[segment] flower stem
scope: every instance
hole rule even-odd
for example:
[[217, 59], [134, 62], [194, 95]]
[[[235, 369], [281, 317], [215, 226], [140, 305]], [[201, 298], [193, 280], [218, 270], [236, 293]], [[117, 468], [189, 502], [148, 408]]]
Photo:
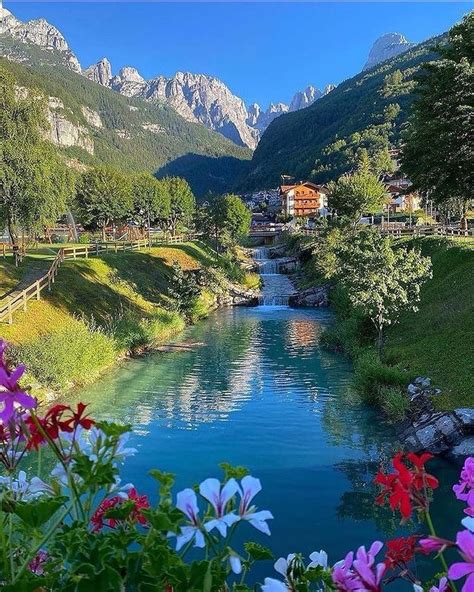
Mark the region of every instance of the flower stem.
[[[437, 537], [436, 531], [429, 511], [427, 508], [424, 513], [425, 513], [425, 517], [431, 536]], [[443, 567], [446, 572], [446, 576], [448, 576], [448, 571], [449, 569], [446, 560], [442, 551], [438, 552], [438, 556]], [[457, 592], [457, 589], [454, 583], [449, 579], [450, 587], [453, 592]]]

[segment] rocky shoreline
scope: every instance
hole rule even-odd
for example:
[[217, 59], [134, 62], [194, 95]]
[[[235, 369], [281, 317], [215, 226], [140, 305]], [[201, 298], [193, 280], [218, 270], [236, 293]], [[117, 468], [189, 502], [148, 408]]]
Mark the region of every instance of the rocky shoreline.
[[395, 426], [398, 436], [407, 449], [416, 452], [426, 451], [436, 454], [468, 455], [474, 453], [474, 409], [468, 408], [459, 408], [452, 411], [436, 411], [432, 398], [441, 395], [441, 390], [432, 387], [430, 378], [425, 377], [418, 377], [408, 386], [406, 395], [409, 399], [409, 406], [406, 419]]

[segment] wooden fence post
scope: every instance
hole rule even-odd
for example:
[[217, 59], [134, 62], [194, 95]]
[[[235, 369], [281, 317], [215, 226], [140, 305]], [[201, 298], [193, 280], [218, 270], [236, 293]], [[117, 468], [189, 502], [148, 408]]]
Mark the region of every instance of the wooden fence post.
[[23, 291], [23, 309], [25, 313], [27, 310], [27, 304], [26, 291]]
[[5, 244], [1, 245], [3, 246], [3, 259], [6, 259], [6, 246]]
[[97, 256], [99, 253], [99, 246], [97, 242], [95, 245], [95, 252]]
[[8, 314], [9, 324], [12, 324], [13, 321], [12, 316], [12, 312], [11, 299], [9, 299], [8, 304]]
[[87, 245], [85, 248], [85, 258], [88, 259], [89, 257], [89, 248]]
[[39, 279], [36, 283], [36, 300], [39, 301], [40, 299], [40, 284]]

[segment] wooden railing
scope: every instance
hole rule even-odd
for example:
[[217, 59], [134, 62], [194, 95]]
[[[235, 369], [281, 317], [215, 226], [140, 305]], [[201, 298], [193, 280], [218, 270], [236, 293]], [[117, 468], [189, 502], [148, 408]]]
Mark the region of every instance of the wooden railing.
[[[38, 279], [23, 290], [15, 293], [0, 300], [0, 322], [8, 321], [11, 325], [13, 321], [13, 313], [19, 310], [27, 311], [27, 302], [32, 299], [40, 300], [41, 293], [46, 287], [50, 292], [59, 268], [64, 260], [68, 259], [87, 258], [91, 256], [107, 253], [116, 253], [120, 251], [129, 251], [138, 250], [149, 246], [148, 239], [142, 239], [137, 241], [125, 242], [112, 242], [96, 243], [89, 245], [70, 247], [64, 247], [59, 249], [47, 273]], [[199, 235], [195, 234], [185, 234], [175, 236], [163, 237], [157, 240], [152, 238], [152, 244], [174, 244], [186, 242], [194, 239]]]

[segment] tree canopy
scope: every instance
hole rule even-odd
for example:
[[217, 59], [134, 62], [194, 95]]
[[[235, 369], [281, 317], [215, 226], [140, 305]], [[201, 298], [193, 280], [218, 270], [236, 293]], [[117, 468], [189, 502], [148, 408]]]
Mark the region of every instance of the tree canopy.
[[251, 213], [239, 196], [232, 194], [209, 196], [210, 205], [206, 208], [207, 212], [206, 222], [212, 225], [217, 247], [221, 244], [225, 246], [235, 245], [239, 237], [247, 235], [250, 229], [251, 217]]
[[154, 176], [147, 172], [143, 172], [132, 176], [131, 183], [133, 214], [133, 219], [143, 227], [149, 223], [161, 222], [169, 217], [170, 213], [170, 196], [167, 186], [164, 182], [157, 180]]
[[179, 226], [186, 226], [191, 223], [196, 206], [196, 202], [195, 197], [187, 181], [178, 177], [167, 177], [161, 181], [169, 196], [170, 204], [169, 213], [167, 220], [169, 229], [174, 235]]
[[77, 185], [76, 196], [81, 219], [85, 225], [95, 228], [102, 228], [103, 240], [105, 240], [105, 228], [113, 221], [123, 221], [129, 215], [132, 205], [130, 177], [118, 170], [105, 166], [96, 166], [83, 173]]
[[386, 189], [383, 183], [379, 179], [369, 168], [368, 162], [363, 158], [358, 169], [353, 173], [343, 175], [335, 182], [329, 184], [329, 198], [328, 203], [329, 207], [336, 210], [338, 217], [343, 217], [355, 224], [359, 222], [364, 213], [374, 213], [381, 210], [387, 197]]
[[426, 64], [418, 78], [417, 93], [418, 97], [413, 106], [413, 113], [405, 137], [402, 166], [416, 188], [439, 204], [454, 199], [460, 200], [464, 205], [463, 212], [473, 198], [474, 176], [474, 76], [474, 12], [472, 12], [450, 30], [447, 43], [439, 47], [440, 59]]

